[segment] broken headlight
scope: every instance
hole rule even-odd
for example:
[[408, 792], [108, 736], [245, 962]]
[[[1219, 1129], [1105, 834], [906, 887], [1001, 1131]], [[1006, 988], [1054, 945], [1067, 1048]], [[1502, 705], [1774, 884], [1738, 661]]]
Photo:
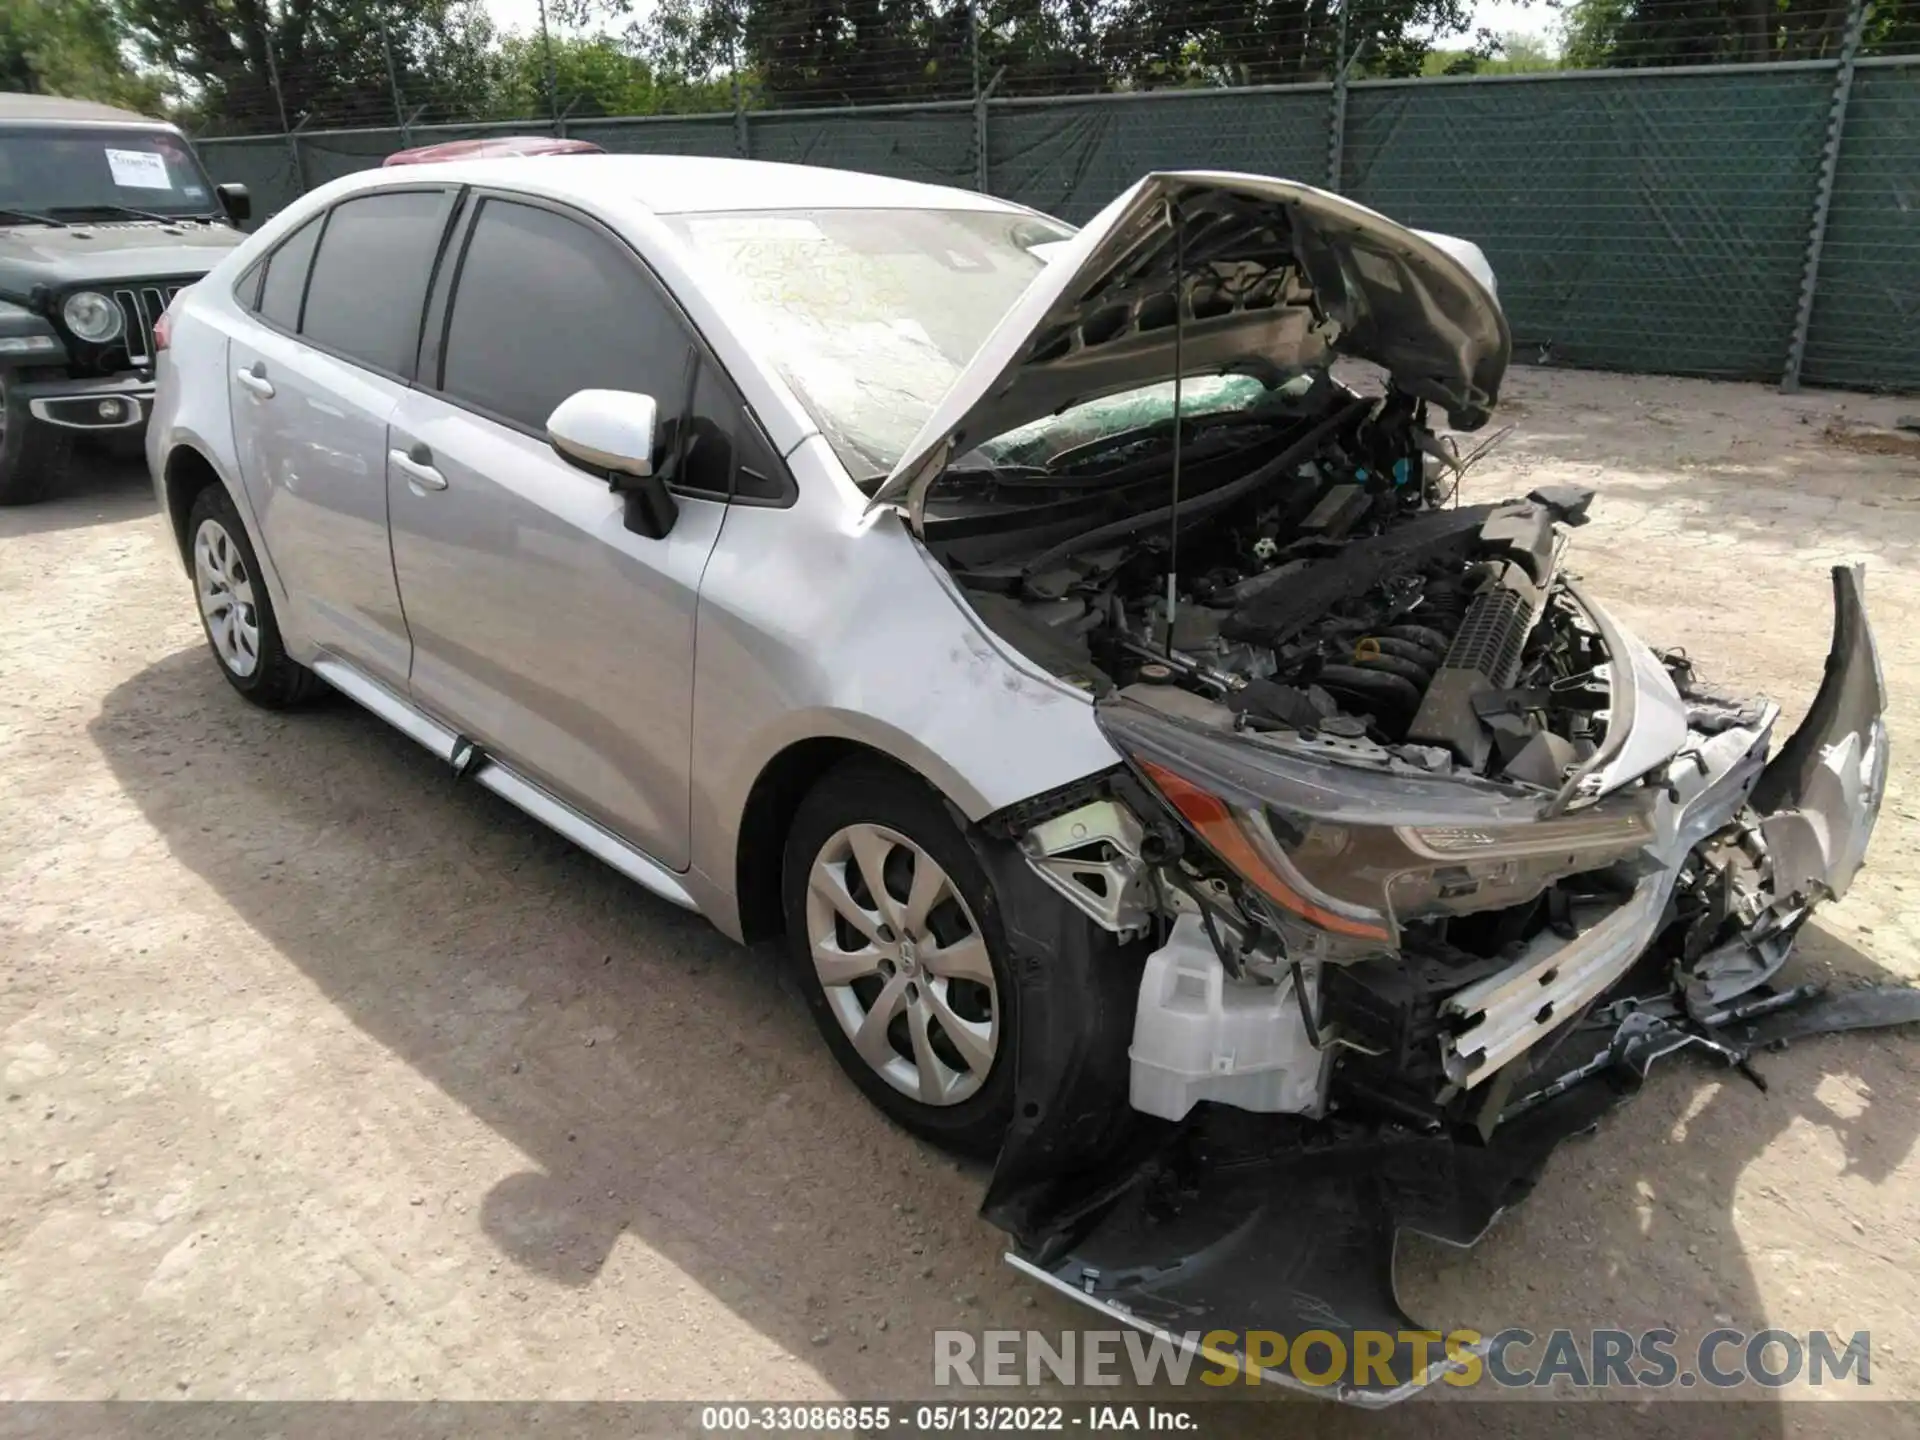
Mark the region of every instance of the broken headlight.
[[1400, 924], [1411, 919], [1503, 907], [1530, 899], [1559, 878], [1612, 865], [1643, 848], [1653, 836], [1651, 804], [1640, 794], [1617, 797], [1570, 816], [1541, 820], [1542, 797], [1478, 779], [1435, 776], [1393, 767], [1370, 769], [1317, 760], [1272, 748], [1253, 735], [1227, 736], [1126, 701], [1101, 705], [1099, 717], [1107, 735], [1203, 845], [1263, 899], [1290, 930], [1300, 923], [1332, 940], [1331, 949], [1352, 955], [1397, 948]]

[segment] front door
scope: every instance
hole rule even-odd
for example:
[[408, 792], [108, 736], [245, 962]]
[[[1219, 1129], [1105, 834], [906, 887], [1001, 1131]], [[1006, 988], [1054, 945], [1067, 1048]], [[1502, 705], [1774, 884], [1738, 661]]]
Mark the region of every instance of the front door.
[[545, 420], [562, 399], [583, 388], [626, 390], [653, 396], [664, 423], [685, 407], [692, 340], [632, 251], [581, 216], [543, 206], [490, 196], [474, 213], [444, 310], [444, 342], [423, 362], [419, 388], [404, 398], [392, 418], [387, 470], [393, 558], [414, 646], [410, 690], [417, 703], [544, 788], [674, 869], [687, 864], [695, 616], [700, 578], [726, 513], [724, 501], [682, 496], [674, 530], [658, 541], [626, 530], [623, 501], [601, 480], [560, 459], [545, 440]]

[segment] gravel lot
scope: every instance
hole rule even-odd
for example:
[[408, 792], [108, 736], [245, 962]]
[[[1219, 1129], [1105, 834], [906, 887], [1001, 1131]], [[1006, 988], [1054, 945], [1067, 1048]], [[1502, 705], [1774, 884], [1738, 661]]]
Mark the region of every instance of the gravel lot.
[[[769, 950], [741, 951], [474, 788], [456, 788], [424, 752], [343, 702], [281, 719], [242, 704], [206, 657], [185, 581], [137, 466], [95, 466], [66, 498], [0, 516], [0, 1398], [757, 1398], [921, 1396], [930, 1390], [933, 1329], [1078, 1325], [1081, 1316], [1003, 1267], [999, 1234], [974, 1216], [983, 1178], [887, 1127], [838, 1075]], [[1915, 403], [1658, 379], [1521, 371], [1511, 381], [1513, 434], [1472, 477], [1480, 498], [1566, 480], [1602, 491], [1575, 564], [1651, 644], [1684, 643], [1714, 680], [1775, 694], [1795, 719], [1816, 685], [1827, 641], [1829, 563], [1862, 558], [1893, 700], [1894, 780], [1867, 873], [1802, 942], [1803, 969], [1879, 978], [1920, 974], [1920, 437], [1878, 430]], [[1537, 1193], [1470, 1256], [1410, 1245], [1401, 1268], [1412, 1313], [1443, 1324], [1872, 1330], [1874, 1396], [1920, 1399], [1920, 1035], [1824, 1038], [1762, 1061], [1771, 1094], [1703, 1064], [1673, 1064], [1594, 1138], [1563, 1150]], [[1911, 1430], [1913, 1411], [1788, 1404], [1764, 1417], [1777, 1430]], [[1366, 1434], [1378, 1423], [1324, 1406], [1291, 1406], [1286, 1424], [1305, 1433]], [[1240, 1407], [1229, 1427], [1266, 1430], [1270, 1412]]]

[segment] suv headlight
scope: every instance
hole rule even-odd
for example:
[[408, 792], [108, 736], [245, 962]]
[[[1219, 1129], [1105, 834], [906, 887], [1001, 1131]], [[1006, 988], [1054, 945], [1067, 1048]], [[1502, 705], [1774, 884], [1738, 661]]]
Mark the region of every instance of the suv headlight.
[[91, 344], [102, 344], [120, 335], [124, 322], [120, 308], [107, 296], [95, 291], [79, 291], [69, 296], [63, 304], [63, 318], [70, 331], [79, 339]]

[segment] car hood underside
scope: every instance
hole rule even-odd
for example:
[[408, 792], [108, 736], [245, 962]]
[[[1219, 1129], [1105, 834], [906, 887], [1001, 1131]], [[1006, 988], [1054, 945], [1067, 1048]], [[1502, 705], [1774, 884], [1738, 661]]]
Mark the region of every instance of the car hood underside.
[[1409, 395], [1441, 405], [1457, 429], [1478, 428], [1493, 410], [1510, 353], [1510, 337], [1485, 257], [1469, 241], [1411, 230], [1363, 206], [1299, 182], [1226, 172], [1152, 173], [1131, 187], [1060, 248], [972, 359], [873, 497], [875, 503], [905, 502], [917, 518], [927, 490], [952, 458], [997, 435], [1082, 401], [1161, 380], [1179, 370], [1191, 374], [1246, 368], [1257, 373], [1321, 366], [1340, 354], [1376, 363]]

